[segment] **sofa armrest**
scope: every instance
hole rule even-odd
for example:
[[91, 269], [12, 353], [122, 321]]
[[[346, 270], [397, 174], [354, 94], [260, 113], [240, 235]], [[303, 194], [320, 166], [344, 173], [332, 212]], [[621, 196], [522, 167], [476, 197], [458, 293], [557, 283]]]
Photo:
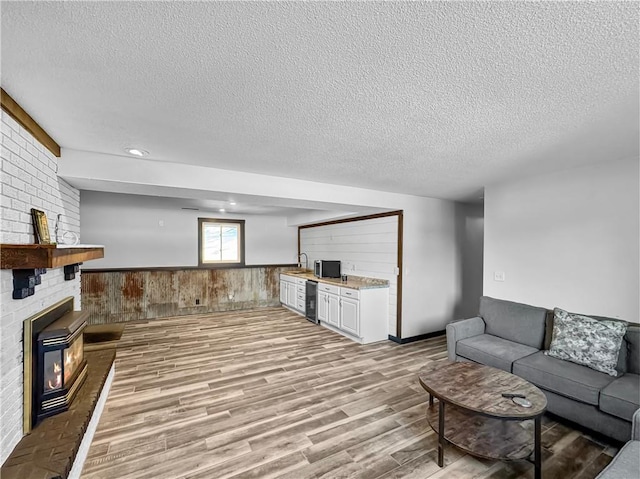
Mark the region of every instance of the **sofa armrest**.
[[478, 335], [483, 334], [485, 330], [485, 324], [483, 319], [479, 317], [472, 317], [474, 318], [452, 321], [446, 325], [447, 348], [448, 360], [455, 361], [456, 357], [456, 343], [461, 340]]
[[640, 441], [640, 409], [637, 409], [634, 414], [632, 419], [632, 423], [631, 440], [635, 440]]

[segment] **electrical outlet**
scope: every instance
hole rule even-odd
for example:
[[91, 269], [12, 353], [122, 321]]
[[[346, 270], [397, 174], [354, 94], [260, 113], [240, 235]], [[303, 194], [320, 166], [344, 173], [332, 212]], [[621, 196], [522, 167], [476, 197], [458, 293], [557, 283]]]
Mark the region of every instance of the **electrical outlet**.
[[228, 296], [228, 298], [231, 302], [234, 298], [234, 293], [229, 293]]
[[494, 281], [500, 282], [504, 282], [505, 280], [505, 272], [501, 271], [495, 271], [494, 274]]
[[158, 226], [160, 227], [164, 227], [164, 220], [159, 220], [158, 222]]

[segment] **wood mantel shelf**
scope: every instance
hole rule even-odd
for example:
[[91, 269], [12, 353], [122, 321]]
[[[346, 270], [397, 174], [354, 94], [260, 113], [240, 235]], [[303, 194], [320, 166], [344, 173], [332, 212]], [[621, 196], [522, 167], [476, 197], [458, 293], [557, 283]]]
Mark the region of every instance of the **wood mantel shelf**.
[[58, 268], [73, 264], [81, 263], [90, 260], [104, 258], [104, 247], [101, 245], [83, 245], [65, 246], [34, 244], [0, 244], [0, 265], [1, 269], [23, 269], [46, 268]]

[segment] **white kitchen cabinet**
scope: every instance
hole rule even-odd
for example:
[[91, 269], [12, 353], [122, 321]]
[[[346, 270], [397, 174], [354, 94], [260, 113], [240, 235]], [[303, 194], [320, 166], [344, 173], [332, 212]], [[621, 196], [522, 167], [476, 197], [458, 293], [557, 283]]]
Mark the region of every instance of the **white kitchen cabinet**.
[[360, 305], [360, 301], [358, 300], [341, 297], [340, 300], [340, 329], [356, 337], [360, 337], [360, 315], [359, 311]]
[[288, 286], [287, 288], [288, 283], [284, 279], [280, 279], [280, 303], [283, 304], [287, 304]]
[[295, 308], [302, 313], [305, 314], [306, 310], [306, 279], [299, 278], [295, 278], [296, 290], [296, 303]]
[[318, 284], [318, 318], [321, 324], [354, 340], [364, 344], [388, 339], [388, 288], [370, 288], [356, 289], [324, 284]]
[[[364, 344], [388, 339], [389, 288], [385, 287], [356, 289], [343, 286], [332, 281], [325, 282], [319, 278], [317, 288], [317, 305], [316, 316], [320, 324], [351, 339]], [[281, 283], [280, 300], [283, 305], [301, 314], [305, 314], [306, 299], [306, 279], [288, 275], [280, 274]]]
[[340, 299], [337, 295], [331, 294], [327, 294], [328, 304], [328, 308], [327, 321], [330, 325], [334, 326], [339, 327], [340, 323], [340, 317], [341, 313], [340, 308]]
[[302, 278], [281, 274], [280, 277], [280, 303], [304, 315], [305, 311], [306, 280]]
[[316, 314], [317, 320], [323, 323], [328, 322], [328, 297], [329, 293], [319, 290], [317, 292], [317, 309]]
[[318, 294], [318, 307], [319, 311], [318, 318], [321, 323], [324, 322], [335, 327], [339, 327], [340, 321], [340, 308], [339, 299], [340, 287], [334, 285], [323, 283], [319, 283], [317, 288]]
[[287, 306], [288, 306], [295, 309], [296, 308], [297, 300], [296, 293], [297, 295], [297, 288], [295, 283], [288, 283], [287, 288], [288, 286], [287, 301]]

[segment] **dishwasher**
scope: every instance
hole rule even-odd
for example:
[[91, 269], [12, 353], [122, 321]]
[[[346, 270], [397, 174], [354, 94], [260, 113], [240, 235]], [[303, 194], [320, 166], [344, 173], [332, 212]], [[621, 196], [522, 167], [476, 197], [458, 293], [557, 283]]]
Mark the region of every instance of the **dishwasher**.
[[306, 283], [305, 308], [305, 315], [308, 320], [314, 323], [319, 324], [317, 317], [317, 282], [315, 281], [307, 280]]

